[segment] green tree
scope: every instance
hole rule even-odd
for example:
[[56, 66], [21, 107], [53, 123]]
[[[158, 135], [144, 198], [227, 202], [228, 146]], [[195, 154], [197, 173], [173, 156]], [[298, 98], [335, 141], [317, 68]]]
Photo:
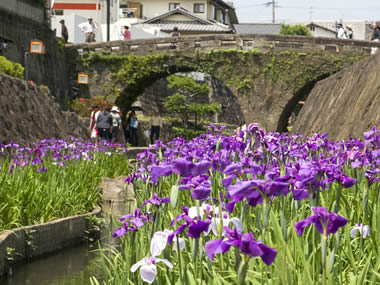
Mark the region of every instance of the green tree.
[[307, 26], [301, 25], [293, 25], [281, 24], [280, 34], [283, 35], [293, 35], [308, 36], [312, 36], [312, 34]]
[[195, 96], [208, 96], [209, 89], [206, 83], [200, 84], [190, 77], [184, 76], [171, 75], [167, 79], [169, 83], [168, 86], [170, 88], [175, 89], [179, 92], [173, 95], [168, 97], [164, 103], [165, 107], [172, 113], [180, 114], [182, 118], [183, 122], [183, 126], [186, 132], [188, 125], [188, 120], [189, 114], [194, 114], [195, 118], [195, 124], [197, 127], [198, 115], [213, 114], [220, 111], [220, 107], [219, 103], [207, 104], [203, 104], [191, 103], [191, 99]]

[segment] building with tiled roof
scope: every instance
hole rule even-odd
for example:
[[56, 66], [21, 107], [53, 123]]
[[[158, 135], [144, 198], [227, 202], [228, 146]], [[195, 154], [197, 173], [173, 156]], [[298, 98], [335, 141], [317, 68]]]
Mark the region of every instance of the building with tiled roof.
[[162, 32], [169, 33], [173, 32], [175, 27], [178, 27], [178, 32], [182, 35], [201, 34], [208, 33], [206, 34], [219, 33], [232, 33], [233, 31], [232, 27], [230, 26], [216, 21], [204, 19], [182, 7], [178, 7], [173, 10], [143, 22], [134, 24], [133, 27], [144, 30], [155, 29]]
[[[221, 0], [134, 0], [117, 0], [111, 1], [110, 14], [110, 40], [119, 40], [121, 37], [122, 27], [127, 26], [131, 27], [132, 39], [162, 36], [168, 36], [175, 26], [177, 26], [181, 34], [224, 33], [228, 33], [233, 31], [232, 25], [239, 23], [232, 3]], [[54, 0], [52, 7], [52, 19], [51, 17], [52, 29], [57, 29], [57, 36], [60, 36], [61, 26], [58, 21], [64, 19], [69, 32], [69, 42], [84, 42], [84, 34], [77, 26], [86, 21], [88, 17], [92, 17], [94, 22], [98, 25], [99, 29], [96, 34], [96, 41], [105, 41], [107, 38], [107, 12], [106, 1], [92, 0]]]

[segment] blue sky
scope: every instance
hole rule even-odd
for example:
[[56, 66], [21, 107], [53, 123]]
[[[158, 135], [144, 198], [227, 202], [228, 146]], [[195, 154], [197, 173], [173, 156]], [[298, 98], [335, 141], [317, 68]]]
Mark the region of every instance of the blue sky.
[[[375, 20], [380, 21], [380, 0], [276, 0], [277, 5], [276, 12], [276, 22], [308, 21], [313, 20], [367, 20], [371, 21]], [[226, 2], [230, 1], [234, 3], [240, 23], [268, 22], [272, 22], [272, 6], [266, 7], [264, 3], [272, 2], [272, 0], [225, 0]]]

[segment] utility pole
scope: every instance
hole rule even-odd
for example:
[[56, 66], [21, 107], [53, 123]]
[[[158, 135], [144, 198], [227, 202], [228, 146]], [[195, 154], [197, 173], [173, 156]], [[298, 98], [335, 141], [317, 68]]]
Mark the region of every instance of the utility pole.
[[309, 13], [310, 15], [310, 22], [314, 21], [313, 20], [313, 8], [311, 5]]
[[275, 23], [275, 0], [272, 0], [272, 23]]
[[107, 41], [110, 41], [110, 0], [107, 0]]

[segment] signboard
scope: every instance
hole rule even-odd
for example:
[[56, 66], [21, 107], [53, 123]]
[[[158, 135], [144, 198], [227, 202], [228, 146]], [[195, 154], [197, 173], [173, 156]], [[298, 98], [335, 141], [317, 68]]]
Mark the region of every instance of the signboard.
[[78, 83], [81, 84], [88, 84], [88, 74], [83, 73], [79, 73], [78, 76]]
[[30, 53], [41, 54], [45, 54], [45, 45], [42, 41], [36, 40], [32, 40], [30, 46]]

